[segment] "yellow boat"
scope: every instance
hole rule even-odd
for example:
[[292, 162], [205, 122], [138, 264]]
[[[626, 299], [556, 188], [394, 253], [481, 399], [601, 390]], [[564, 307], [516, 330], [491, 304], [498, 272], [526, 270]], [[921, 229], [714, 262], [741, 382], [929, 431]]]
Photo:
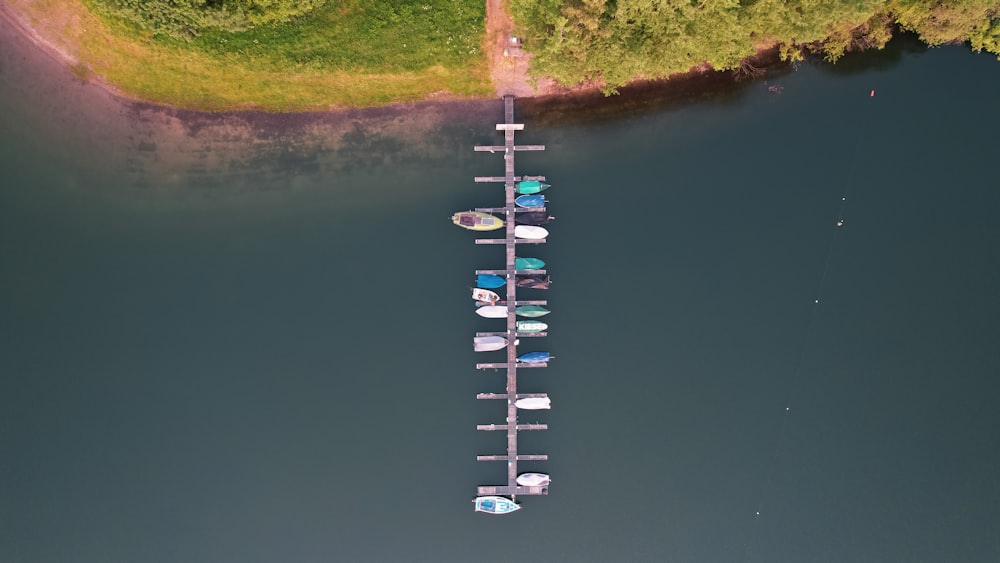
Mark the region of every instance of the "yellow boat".
[[487, 231], [496, 230], [504, 227], [504, 220], [500, 218], [487, 213], [472, 211], [465, 211], [461, 212], [456, 212], [452, 217], [452, 222], [457, 225], [466, 229], [478, 231]]

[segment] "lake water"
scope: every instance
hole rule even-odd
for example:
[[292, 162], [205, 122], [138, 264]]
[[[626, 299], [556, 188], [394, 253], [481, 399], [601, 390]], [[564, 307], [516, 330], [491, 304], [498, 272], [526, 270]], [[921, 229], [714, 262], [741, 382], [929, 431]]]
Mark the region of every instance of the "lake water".
[[868, 561], [1000, 561], [1000, 324], [1000, 230], [995, 141], [1000, 62], [960, 47], [925, 50], [903, 40], [884, 52], [847, 57], [835, 67], [806, 63], [760, 82], [682, 102], [639, 102], [615, 114], [524, 106], [519, 142], [547, 145], [545, 153], [518, 155], [518, 171], [550, 178], [551, 240], [531, 253], [546, 260], [554, 283], [549, 293], [551, 336], [530, 346], [556, 355], [551, 367], [522, 374], [521, 389], [550, 393], [554, 409], [521, 418], [550, 424], [550, 431], [523, 435], [521, 450], [551, 457], [522, 467], [554, 475], [549, 497], [523, 497], [521, 512], [502, 517], [472, 513], [476, 485], [502, 484], [504, 466], [474, 456], [504, 452], [503, 436], [474, 429], [504, 419], [500, 403], [475, 401], [475, 393], [502, 390], [503, 374], [475, 371], [472, 334], [497, 325], [474, 315], [468, 292], [475, 268], [499, 267], [503, 253], [449, 224], [452, 211], [500, 203], [500, 190], [472, 183], [476, 175], [503, 174], [501, 155], [473, 153], [473, 144], [498, 142], [499, 102], [297, 117], [236, 116], [229, 122], [116, 101], [92, 86], [76, 82], [4, 25], [0, 62], [0, 451], [0, 562], [528, 561], [823, 562]]

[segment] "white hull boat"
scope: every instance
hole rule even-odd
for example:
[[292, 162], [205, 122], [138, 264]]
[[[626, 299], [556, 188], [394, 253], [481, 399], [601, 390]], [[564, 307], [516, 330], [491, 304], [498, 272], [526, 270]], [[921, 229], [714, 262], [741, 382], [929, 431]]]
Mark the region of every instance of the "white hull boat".
[[514, 233], [515, 237], [524, 239], [537, 240], [545, 239], [549, 233], [545, 228], [536, 226], [522, 225], [515, 226]]
[[500, 296], [495, 292], [477, 287], [472, 289], [472, 298], [477, 301], [493, 304], [500, 300]]
[[530, 397], [519, 399], [515, 402], [515, 406], [520, 409], [529, 410], [543, 410], [552, 408], [551, 407], [550, 397]]
[[483, 336], [474, 338], [474, 351], [479, 352], [494, 351], [504, 349], [508, 344], [507, 339], [499, 336]]
[[478, 308], [475, 312], [479, 315], [486, 318], [507, 318], [507, 306], [500, 306], [494, 305], [492, 306], [483, 306]]
[[549, 475], [540, 473], [523, 473], [517, 477], [516, 481], [518, 485], [531, 487], [540, 486], [545, 486], [549, 485], [550, 481]]

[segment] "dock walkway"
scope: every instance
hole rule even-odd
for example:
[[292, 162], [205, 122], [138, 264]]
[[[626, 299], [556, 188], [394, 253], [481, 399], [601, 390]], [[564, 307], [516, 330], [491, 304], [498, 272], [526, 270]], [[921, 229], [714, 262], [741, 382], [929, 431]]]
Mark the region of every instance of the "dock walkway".
[[547, 460], [548, 456], [543, 454], [521, 454], [518, 449], [518, 431], [547, 430], [546, 424], [518, 424], [518, 410], [514, 402], [519, 398], [548, 396], [544, 394], [520, 394], [517, 388], [517, 372], [519, 368], [539, 368], [548, 365], [543, 363], [517, 363], [516, 339], [525, 336], [544, 336], [545, 333], [526, 334], [516, 332], [516, 306], [530, 304], [546, 305], [546, 301], [517, 301], [515, 274], [544, 273], [544, 270], [522, 271], [515, 270], [515, 250], [519, 244], [543, 244], [545, 240], [516, 239], [514, 235], [516, 213], [523, 210], [515, 205], [516, 183], [525, 180], [545, 181], [545, 176], [519, 176], [515, 174], [515, 153], [521, 151], [540, 151], [545, 149], [544, 145], [516, 145], [514, 141], [515, 132], [524, 130], [524, 125], [514, 122], [514, 96], [508, 95], [503, 97], [504, 107], [504, 123], [496, 124], [496, 130], [504, 133], [504, 145], [474, 146], [476, 152], [503, 153], [506, 175], [474, 177], [477, 183], [503, 183], [505, 188], [505, 206], [501, 208], [481, 208], [476, 211], [504, 213], [506, 218], [505, 238], [478, 238], [475, 244], [503, 244], [506, 251], [505, 270], [477, 270], [477, 273], [489, 273], [506, 276], [506, 304], [507, 308], [506, 333], [478, 333], [504, 335], [510, 343], [506, 348], [507, 362], [485, 363], [476, 364], [478, 369], [506, 369], [506, 393], [479, 393], [477, 399], [502, 399], [507, 401], [507, 416], [504, 424], [477, 425], [477, 429], [484, 431], [505, 431], [507, 439], [507, 452], [503, 455], [481, 455], [476, 458], [481, 461], [507, 461], [507, 484], [500, 486], [478, 486], [478, 496], [503, 495], [515, 498], [520, 495], [547, 495], [548, 486], [532, 487], [519, 486], [516, 481], [519, 461], [536, 461]]

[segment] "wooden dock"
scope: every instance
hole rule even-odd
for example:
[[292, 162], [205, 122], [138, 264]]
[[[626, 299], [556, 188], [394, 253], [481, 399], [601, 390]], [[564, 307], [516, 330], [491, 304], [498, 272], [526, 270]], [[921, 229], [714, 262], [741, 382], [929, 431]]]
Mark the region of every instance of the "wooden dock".
[[514, 235], [516, 213], [527, 211], [544, 211], [544, 208], [519, 208], [515, 204], [517, 182], [525, 180], [545, 181], [545, 176], [519, 176], [515, 174], [515, 153], [521, 151], [538, 151], [546, 149], [543, 145], [515, 145], [514, 132], [523, 130], [525, 125], [514, 122], [514, 95], [503, 96], [504, 108], [504, 123], [496, 124], [496, 130], [504, 133], [504, 145], [474, 146], [476, 152], [502, 153], [504, 157], [505, 176], [487, 176], [475, 177], [476, 183], [503, 183], [505, 190], [505, 206], [501, 208], [477, 208], [477, 211], [505, 214], [506, 222], [505, 237], [476, 239], [476, 244], [505, 245], [505, 269], [477, 270], [477, 274], [488, 273], [506, 277], [506, 302], [507, 312], [505, 332], [476, 333], [479, 335], [503, 335], [511, 342], [506, 348], [506, 362], [478, 363], [477, 369], [506, 370], [506, 393], [479, 393], [477, 399], [507, 400], [505, 424], [477, 424], [477, 430], [507, 433], [507, 452], [503, 455], [478, 455], [477, 461], [507, 461], [507, 485], [478, 487], [478, 496], [502, 495], [514, 498], [520, 495], [548, 495], [548, 486], [532, 487], [519, 486], [516, 481], [519, 461], [547, 461], [547, 454], [521, 454], [518, 449], [518, 431], [547, 430], [547, 424], [519, 424], [516, 399], [531, 397], [547, 397], [547, 394], [521, 394], [517, 388], [517, 371], [521, 368], [545, 368], [548, 363], [525, 363], [517, 361], [516, 338], [545, 336], [547, 333], [520, 333], [516, 331], [516, 307], [523, 305], [547, 305], [545, 300], [517, 300], [517, 287], [513, 280], [517, 274], [544, 274], [545, 270], [515, 270], [515, 250], [519, 244], [544, 244], [545, 240], [517, 239]]

